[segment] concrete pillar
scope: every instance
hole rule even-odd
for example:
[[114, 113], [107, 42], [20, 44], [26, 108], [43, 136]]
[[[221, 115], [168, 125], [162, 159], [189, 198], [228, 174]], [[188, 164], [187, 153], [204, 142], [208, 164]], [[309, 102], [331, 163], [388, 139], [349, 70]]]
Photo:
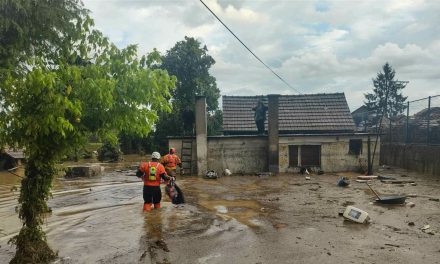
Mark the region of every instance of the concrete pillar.
[[276, 174], [279, 173], [279, 124], [278, 113], [279, 95], [273, 94], [268, 96], [268, 140], [269, 148], [268, 159], [269, 171]]
[[206, 96], [196, 96], [195, 116], [196, 130], [196, 136], [197, 170], [197, 174], [202, 177], [207, 171], [207, 124], [206, 101]]

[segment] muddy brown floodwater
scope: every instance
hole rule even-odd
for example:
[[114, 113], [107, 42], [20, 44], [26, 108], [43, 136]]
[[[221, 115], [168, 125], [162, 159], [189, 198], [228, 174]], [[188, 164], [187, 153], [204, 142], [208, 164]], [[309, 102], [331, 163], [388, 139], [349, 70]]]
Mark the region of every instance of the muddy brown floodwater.
[[[202, 179], [194, 176], [179, 177], [177, 182], [184, 192], [187, 204], [180, 206], [173, 206], [167, 197], [163, 196], [163, 208], [149, 213], [142, 213], [142, 183], [129, 172], [116, 170], [125, 167], [128, 163], [120, 163], [106, 169], [103, 175], [97, 178], [68, 180], [61, 178], [56, 180], [52, 198], [49, 203], [53, 211], [44, 225], [50, 245], [59, 252], [58, 263], [295, 263], [440, 263], [440, 178], [429, 177], [393, 168], [380, 170], [378, 174], [404, 179], [413, 179], [418, 184], [388, 184], [372, 181], [373, 188], [381, 194], [397, 194], [412, 195], [407, 201], [415, 203], [414, 208], [408, 205], [394, 206], [381, 206], [374, 203], [374, 196], [365, 184], [354, 182], [356, 174], [350, 173], [311, 175], [311, 180], [307, 180], [301, 175], [284, 175], [267, 177], [249, 176], [231, 176], [213, 180]], [[0, 263], [6, 263], [13, 257], [14, 249], [6, 243], [21, 227], [14, 209], [18, 192], [10, 190], [19, 183], [19, 178], [0, 172]], [[345, 221], [338, 215], [349, 204], [368, 212], [372, 220], [369, 225], [357, 224]], [[353, 178], [349, 188], [336, 187], [336, 181], [340, 175]], [[421, 230], [426, 225], [431, 225], [428, 230]]]

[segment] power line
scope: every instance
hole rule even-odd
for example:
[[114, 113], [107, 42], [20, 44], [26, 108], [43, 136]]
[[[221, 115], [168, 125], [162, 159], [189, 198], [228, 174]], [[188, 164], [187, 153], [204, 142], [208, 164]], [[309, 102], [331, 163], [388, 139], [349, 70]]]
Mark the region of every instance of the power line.
[[199, 0], [221, 24], [238, 40], [252, 55], [268, 69], [279, 79], [290, 88], [296, 91], [297, 93], [302, 94], [301, 92], [293, 87], [279, 75], [273, 70], [257, 56], [254, 52], [250, 50], [247, 45], [243, 43], [223, 21], [202, 1], [204, 0]]

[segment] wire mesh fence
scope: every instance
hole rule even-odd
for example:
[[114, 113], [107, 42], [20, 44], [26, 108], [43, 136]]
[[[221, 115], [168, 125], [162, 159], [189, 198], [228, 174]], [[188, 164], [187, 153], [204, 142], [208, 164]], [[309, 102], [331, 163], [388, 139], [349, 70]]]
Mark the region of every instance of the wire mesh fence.
[[382, 142], [390, 142], [414, 144], [440, 145], [440, 95], [437, 95], [407, 102], [405, 114], [384, 119], [382, 123]]

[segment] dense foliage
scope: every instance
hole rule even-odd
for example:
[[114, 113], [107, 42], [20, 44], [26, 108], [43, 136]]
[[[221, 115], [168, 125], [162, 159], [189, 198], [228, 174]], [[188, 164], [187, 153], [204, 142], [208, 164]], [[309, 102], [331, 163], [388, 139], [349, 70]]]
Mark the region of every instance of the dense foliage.
[[218, 100], [220, 96], [220, 91], [217, 86], [216, 80], [209, 72], [210, 68], [215, 64], [215, 60], [209, 55], [206, 46], [204, 46], [196, 39], [189, 37], [185, 37], [185, 39], [178, 42], [162, 56], [162, 64], [157, 66], [166, 70], [169, 74], [177, 77], [176, 89], [172, 92], [172, 99], [173, 111], [170, 113], [160, 113], [161, 117], [156, 127], [155, 131], [150, 138], [150, 145], [146, 146], [150, 150], [158, 150], [162, 152], [166, 152], [168, 143], [167, 136], [193, 135], [194, 131], [195, 116], [195, 97], [198, 95], [206, 96], [208, 116], [208, 135], [216, 135], [221, 133], [222, 114], [218, 106]]
[[169, 99], [175, 83], [175, 77], [171, 78], [164, 69], [152, 69], [152, 65], [160, 63], [160, 55], [155, 50], [147, 56], [138, 57], [137, 46], [132, 45], [120, 50], [99, 32], [92, 29], [93, 23], [78, 1], [69, 0], [7, 1], [1, 1], [2, 15], [7, 14], [2, 19], [1, 37], [2, 49], [2, 60], [0, 64], [0, 132], [1, 144], [25, 148], [27, 160], [19, 198], [18, 213], [24, 224], [19, 234], [11, 240], [16, 246], [17, 251], [12, 263], [45, 263], [54, 258], [55, 254], [48, 246], [41, 226], [44, 214], [48, 212], [47, 206], [53, 177], [56, 173], [55, 164], [65, 154], [85, 142], [92, 135], [116, 143], [118, 133], [125, 132], [140, 136], [146, 136], [152, 129], [158, 118], [158, 112], [166, 112], [171, 110]]

